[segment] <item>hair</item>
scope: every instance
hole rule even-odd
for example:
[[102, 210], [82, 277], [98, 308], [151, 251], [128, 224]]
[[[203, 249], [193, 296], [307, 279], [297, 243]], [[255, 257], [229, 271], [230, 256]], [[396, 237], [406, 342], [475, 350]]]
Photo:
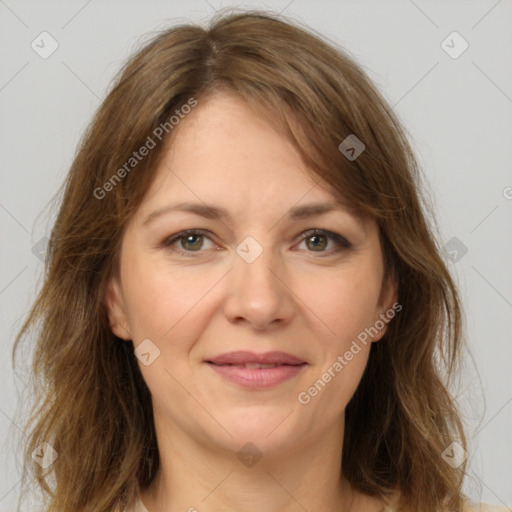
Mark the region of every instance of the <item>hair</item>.
[[[343, 474], [357, 490], [383, 499], [399, 488], [398, 510], [461, 510], [465, 496], [461, 490], [467, 463], [453, 469], [441, 455], [454, 440], [467, 449], [462, 419], [447, 385], [459, 367], [464, 338], [459, 294], [440, 253], [433, 210], [422, 189], [423, 177], [401, 123], [358, 63], [336, 44], [289, 19], [260, 10], [217, 14], [206, 27], [186, 23], [158, 32], [127, 60], [84, 134], [62, 189], [60, 208], [48, 242], [43, 285], [13, 345], [13, 365], [20, 340], [34, 328], [36, 339], [31, 369], [34, 401], [25, 428], [23, 476], [30, 474], [45, 498], [45, 511], [118, 511], [134, 503], [140, 489], [150, 484], [160, 466], [149, 392], [134, 356], [132, 343], [120, 340], [111, 331], [104, 302], [108, 280], [118, 272], [120, 246], [126, 224], [137, 209], [154, 178], [156, 168], [173, 133], [168, 119], [192, 100], [199, 104], [216, 91], [232, 92], [260, 110], [294, 144], [315, 179], [349, 204], [355, 211], [377, 221], [387, 282], [396, 278], [400, 313], [390, 322], [380, 343], [372, 343], [369, 359], [358, 388], [347, 406], [342, 461]], [[47, 469], [33, 462], [31, 453], [47, 441], [59, 455]], [[356, 135], [366, 148], [356, 159], [349, 160], [338, 147], [349, 135]], [[157, 144], [127, 172], [125, 165], [150, 138]], [[166, 137], [156, 141], [164, 125]]]

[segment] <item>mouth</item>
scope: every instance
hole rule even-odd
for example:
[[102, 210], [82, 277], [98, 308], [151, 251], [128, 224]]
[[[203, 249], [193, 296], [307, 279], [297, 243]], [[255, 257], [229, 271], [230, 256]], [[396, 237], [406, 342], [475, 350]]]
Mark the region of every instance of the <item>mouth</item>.
[[208, 363], [216, 366], [227, 367], [241, 368], [252, 369], [270, 369], [275, 368], [279, 366], [301, 366], [307, 364], [307, 363], [288, 364], [284, 363], [285, 364], [267, 363], [253, 363], [233, 364], [229, 363], [223, 364], [218, 364], [211, 361], [205, 361]]
[[246, 389], [260, 390], [275, 387], [300, 374], [303, 369], [309, 364], [295, 356], [281, 352], [274, 352], [263, 354], [256, 354], [245, 351], [240, 351], [222, 355], [215, 358], [205, 361], [205, 363], [224, 379]]
[[243, 366], [246, 365], [288, 365], [293, 366], [303, 364], [307, 362], [295, 355], [279, 351], [268, 352], [259, 354], [249, 351], [236, 351], [223, 354], [207, 360], [206, 362], [218, 365], [230, 365], [234, 366], [239, 365]]

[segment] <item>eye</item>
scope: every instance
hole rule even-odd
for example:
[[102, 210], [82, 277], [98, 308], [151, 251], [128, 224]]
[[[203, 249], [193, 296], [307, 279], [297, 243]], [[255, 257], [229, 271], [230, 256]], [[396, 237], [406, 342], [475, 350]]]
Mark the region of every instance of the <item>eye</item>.
[[[350, 249], [352, 246], [350, 242], [339, 234], [330, 231], [318, 229], [311, 229], [304, 233], [301, 239], [301, 243], [306, 243], [306, 246], [313, 250], [310, 252], [325, 252], [329, 253], [336, 252], [346, 249]], [[329, 240], [333, 241], [335, 248], [327, 251], [324, 250], [328, 244]]]
[[[190, 229], [178, 233], [165, 240], [162, 244], [163, 247], [168, 247], [185, 255], [190, 255], [187, 253], [200, 252], [203, 247], [205, 239], [210, 240], [210, 238], [206, 236], [207, 231], [199, 229]], [[177, 243], [179, 243], [178, 247], [171, 247]]]
[[[349, 249], [353, 246], [347, 239], [340, 235], [330, 231], [319, 229], [311, 229], [302, 234], [300, 242], [306, 244], [310, 252], [325, 253], [336, 253], [344, 249]], [[206, 235], [210, 232], [200, 229], [189, 229], [178, 233], [164, 240], [161, 245], [165, 247], [180, 253], [181, 255], [194, 257], [196, 253], [200, 253], [202, 249], [205, 249], [204, 244], [205, 240], [213, 244], [211, 238]], [[326, 251], [330, 240], [335, 247]]]

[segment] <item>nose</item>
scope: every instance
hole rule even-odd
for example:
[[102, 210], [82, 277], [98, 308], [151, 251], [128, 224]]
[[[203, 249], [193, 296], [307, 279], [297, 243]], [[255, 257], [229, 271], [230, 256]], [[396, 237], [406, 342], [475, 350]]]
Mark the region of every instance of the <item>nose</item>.
[[227, 276], [227, 295], [224, 305], [224, 312], [229, 321], [233, 323], [245, 323], [255, 330], [265, 330], [289, 323], [296, 311], [294, 295], [290, 287], [284, 267], [277, 261], [272, 251], [266, 248], [255, 260], [250, 263], [237, 254], [233, 268]]

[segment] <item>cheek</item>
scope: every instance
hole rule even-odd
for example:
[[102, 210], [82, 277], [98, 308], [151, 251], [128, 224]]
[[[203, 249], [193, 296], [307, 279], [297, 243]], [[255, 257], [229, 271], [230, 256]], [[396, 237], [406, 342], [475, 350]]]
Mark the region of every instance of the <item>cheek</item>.
[[380, 275], [369, 265], [360, 265], [356, 268], [348, 266], [336, 272], [306, 276], [302, 275], [299, 279], [299, 294], [311, 315], [318, 318], [319, 328], [326, 331], [327, 337], [333, 340], [340, 350], [363, 330], [373, 324], [377, 318], [376, 312], [380, 290]]
[[211, 272], [201, 271], [198, 267], [186, 269], [167, 266], [159, 261], [152, 262], [147, 259], [134, 257], [126, 263], [123, 280], [125, 284], [128, 315], [134, 341], [148, 337], [152, 337], [163, 342], [169, 336], [173, 338], [180, 337], [180, 333], [186, 332], [190, 336], [193, 330], [198, 328], [198, 311], [209, 292], [219, 280], [220, 276], [215, 275]]
[[358, 387], [368, 361], [371, 347], [371, 337], [368, 330], [376, 320], [375, 314], [380, 290], [379, 278], [362, 272], [339, 272], [324, 281], [323, 293], [310, 294], [309, 307], [321, 320], [317, 328], [323, 332], [319, 337], [322, 342], [317, 345], [320, 364], [309, 383], [311, 387], [303, 390], [311, 397], [316, 417], [328, 422], [342, 413]]

